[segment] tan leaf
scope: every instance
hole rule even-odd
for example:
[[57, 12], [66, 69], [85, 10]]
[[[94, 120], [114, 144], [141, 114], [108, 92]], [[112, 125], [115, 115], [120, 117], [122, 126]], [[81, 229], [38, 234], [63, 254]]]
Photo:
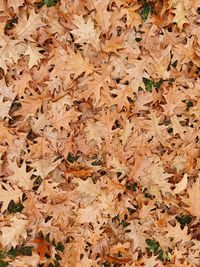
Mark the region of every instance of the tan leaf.
[[94, 141], [96, 145], [100, 148], [103, 141], [102, 140], [102, 139], [104, 135], [102, 130], [103, 126], [103, 124], [102, 123], [97, 121], [98, 122], [92, 121], [94, 120], [89, 120], [87, 123], [85, 130], [85, 131], [87, 134], [87, 140], [89, 144], [92, 141]]
[[31, 38], [35, 35], [37, 35], [37, 29], [43, 26], [44, 24], [41, 20], [41, 15], [35, 13], [34, 9], [31, 11], [28, 18], [25, 12], [19, 19], [19, 21], [16, 27], [16, 31], [15, 31], [18, 38], [22, 40], [25, 39], [27, 39], [31, 41], [34, 40]]
[[16, 63], [20, 57], [20, 55], [24, 50], [24, 45], [20, 43], [19, 44], [19, 40], [14, 40], [10, 39], [6, 36], [2, 36], [4, 37], [1, 37], [0, 50], [0, 66], [6, 71], [8, 67], [7, 66], [8, 63], [13, 64], [11, 63]]
[[0, 119], [4, 119], [6, 117], [10, 118], [9, 111], [11, 107], [12, 103], [12, 102], [8, 100], [9, 101], [3, 101], [4, 98], [1, 94], [0, 96]]
[[183, 1], [177, 1], [175, 12], [175, 17], [173, 18], [173, 22], [177, 23], [178, 27], [181, 29], [182, 29], [184, 24], [189, 22], [187, 18], [186, 19], [187, 13], [187, 11], [184, 6]]
[[185, 173], [182, 179], [178, 184], [177, 182], [175, 189], [173, 191], [174, 194], [178, 194], [180, 193], [187, 188], [188, 181], [187, 174], [188, 173]]
[[0, 237], [0, 241], [3, 245], [9, 249], [10, 248], [13, 246], [14, 247], [19, 244], [19, 242], [21, 238], [25, 239], [27, 236], [27, 228], [28, 222], [23, 215], [19, 214], [21, 215], [15, 215], [13, 216], [11, 221], [10, 226], [6, 226], [2, 227], [1, 228], [2, 235]]
[[3, 212], [7, 209], [8, 205], [12, 199], [13, 200], [17, 203], [22, 196], [22, 192], [15, 184], [12, 188], [9, 184], [3, 183], [1, 183], [0, 186], [0, 201], [3, 202], [1, 209], [2, 213]]
[[99, 34], [95, 28], [94, 27], [94, 22], [93, 22], [90, 17], [86, 23], [85, 22], [82, 16], [78, 16], [76, 15], [73, 22], [77, 29], [72, 30], [71, 33], [79, 37], [76, 41], [76, 43], [81, 43], [81, 44], [85, 43], [85, 42], [90, 44], [96, 48], [98, 51], [99, 47]]
[[19, 14], [19, 8], [23, 6], [24, 4], [24, 0], [7, 0], [8, 7], [14, 8], [13, 9], [15, 14]]
[[192, 215], [200, 217], [200, 211], [199, 207], [200, 199], [200, 184], [199, 177], [196, 182], [191, 186], [193, 187], [188, 188], [188, 190], [189, 198], [184, 198], [183, 201], [190, 207], [186, 208]]
[[82, 74], [84, 71], [86, 75], [88, 75], [93, 72], [93, 65], [89, 63], [89, 59], [86, 57], [87, 58], [83, 58], [79, 51], [76, 54], [73, 50], [69, 49], [68, 48], [68, 52], [69, 54], [67, 58], [67, 62], [68, 64], [66, 68], [69, 72], [74, 74], [74, 79], [75, 79], [81, 74]]
[[185, 242], [191, 241], [189, 240], [191, 239], [190, 235], [187, 234], [188, 228], [186, 225], [183, 230], [181, 228], [179, 223], [177, 223], [175, 227], [174, 227], [169, 224], [166, 229], [169, 232], [165, 235], [168, 236], [166, 237], [173, 238], [173, 241], [175, 244], [180, 241]]
[[24, 55], [28, 55], [29, 56], [29, 60], [28, 65], [30, 69], [34, 66], [39, 64], [37, 63], [39, 63], [41, 59], [45, 58], [45, 56], [38, 52], [43, 49], [39, 47], [36, 47], [38, 46], [34, 43], [29, 42], [27, 49], [28, 50], [26, 50]]
[[32, 190], [34, 180], [33, 179], [31, 180], [30, 178], [33, 173], [32, 171], [28, 172], [26, 172], [27, 165], [24, 161], [21, 167], [17, 166], [19, 165], [14, 161], [15, 162], [10, 161], [9, 163], [10, 167], [14, 173], [13, 175], [7, 177], [8, 181], [9, 181], [13, 184], [15, 184], [20, 188], [25, 191]]

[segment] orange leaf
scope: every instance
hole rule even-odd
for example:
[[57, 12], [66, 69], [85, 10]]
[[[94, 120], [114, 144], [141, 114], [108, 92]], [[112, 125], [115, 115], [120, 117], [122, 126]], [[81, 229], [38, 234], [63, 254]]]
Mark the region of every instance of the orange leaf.
[[35, 244], [36, 242], [36, 247], [35, 252], [39, 254], [40, 255], [40, 259], [44, 259], [46, 254], [49, 254], [47, 255], [51, 254], [51, 246], [44, 238], [40, 237], [39, 237], [35, 239], [34, 242]]

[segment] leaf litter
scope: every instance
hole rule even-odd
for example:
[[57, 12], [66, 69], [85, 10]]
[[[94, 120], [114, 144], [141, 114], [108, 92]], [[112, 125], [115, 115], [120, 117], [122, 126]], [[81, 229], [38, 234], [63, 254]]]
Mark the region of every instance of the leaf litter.
[[186, 266], [191, 267], [200, 265], [200, 172], [199, 128], [200, 124], [200, 58], [199, 1], [156, 0], [27, 0], [6, 0], [0, 2], [0, 173], [0, 205], [1, 211], [0, 226], [0, 266], [96, 267], [143, 266]]

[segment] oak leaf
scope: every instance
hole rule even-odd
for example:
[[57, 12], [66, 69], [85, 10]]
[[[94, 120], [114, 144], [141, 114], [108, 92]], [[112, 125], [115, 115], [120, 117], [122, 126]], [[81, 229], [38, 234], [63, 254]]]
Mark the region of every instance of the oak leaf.
[[157, 163], [157, 164], [154, 163], [147, 171], [147, 175], [143, 176], [142, 179], [142, 183], [145, 188], [147, 188], [150, 193], [154, 194], [159, 198], [160, 198], [159, 193], [160, 190], [165, 196], [165, 193], [170, 192], [171, 192], [171, 186], [169, 182], [168, 183], [167, 178], [171, 177], [171, 175], [165, 172], [163, 167], [161, 163]]
[[20, 43], [19, 44], [19, 40], [14, 40], [10, 39], [6, 36], [2, 36], [0, 42], [0, 67], [4, 69], [6, 71], [8, 68], [7, 64], [10, 64], [15, 63], [19, 60], [20, 56], [21, 52], [22, 54], [24, 50], [24, 45]]
[[78, 16], [76, 15], [73, 22], [77, 29], [72, 30], [71, 33], [78, 37], [78, 39], [74, 42], [82, 44], [86, 43], [90, 44], [95, 47], [98, 51], [99, 49], [99, 35], [98, 31], [94, 28], [94, 22], [93, 22], [90, 17], [86, 23], [85, 22], [82, 16]]
[[60, 162], [62, 160], [54, 158], [47, 157], [49, 158], [44, 158], [44, 155], [43, 158], [40, 159], [32, 162], [31, 165], [32, 167], [36, 169], [36, 171], [37, 175], [41, 176], [42, 179], [46, 178], [47, 175], [55, 169]]
[[26, 89], [30, 87], [29, 83], [32, 79], [31, 75], [28, 72], [24, 71], [23, 70], [22, 74], [17, 76], [15, 80], [13, 80], [13, 86], [14, 90], [12, 91], [14, 91], [16, 96], [20, 97], [20, 98], [25, 95], [25, 93]]
[[1, 227], [1, 230], [2, 234], [0, 237], [0, 241], [3, 245], [9, 249], [10, 248], [13, 246], [14, 247], [19, 244], [21, 238], [22, 239], [26, 239], [27, 235], [27, 228], [28, 222], [23, 215], [19, 214], [21, 215], [14, 215], [11, 220], [10, 226], [5, 226]]
[[139, 26], [141, 25], [143, 21], [142, 22], [142, 18], [138, 13], [138, 8], [139, 10], [141, 6], [142, 5], [137, 3], [132, 5], [129, 7], [123, 8], [121, 9], [122, 17], [125, 13], [127, 15], [128, 19], [127, 24], [131, 26], [131, 27], [135, 26], [137, 31], [138, 29], [139, 31]]
[[101, 74], [96, 73], [96, 72], [91, 76], [83, 80], [83, 81], [80, 85], [81, 91], [81, 95], [84, 99], [88, 100], [89, 96], [94, 97], [94, 103], [95, 105], [107, 103], [111, 104], [112, 102], [112, 100], [109, 93], [110, 91], [108, 84], [109, 86], [110, 79], [109, 75], [113, 69], [108, 65], [104, 67]]
[[17, 163], [14, 161], [15, 162], [10, 161], [9, 164], [10, 167], [14, 174], [10, 176], [7, 177], [8, 181], [9, 181], [13, 184], [15, 184], [20, 188], [25, 191], [32, 190], [34, 180], [32, 178], [32, 180], [30, 179], [32, 174], [33, 174], [33, 171], [27, 172], [26, 170], [27, 166], [25, 162], [24, 161], [20, 168]]
[[14, 140], [17, 139], [17, 136], [11, 133], [12, 132], [8, 130], [11, 130], [7, 127], [5, 125], [4, 121], [0, 121], [0, 130], [1, 128], [0, 135], [0, 143], [2, 143], [6, 141], [9, 145], [11, 147], [13, 147]]
[[85, 75], [88, 75], [92, 73], [94, 69], [92, 64], [89, 63], [89, 59], [87, 57], [83, 58], [79, 51], [76, 54], [73, 50], [69, 49], [68, 48], [68, 53], [67, 60], [68, 66], [66, 66], [67, 71], [70, 73], [74, 74], [74, 79], [75, 79], [81, 74], [84, 72], [85, 72]]
[[34, 43], [29, 42], [26, 50], [24, 54], [24, 55], [28, 55], [29, 57], [28, 65], [30, 70], [33, 66], [38, 65], [38, 63], [39, 63], [41, 59], [45, 58], [46, 57], [39, 52], [39, 51], [43, 49], [39, 47], [36, 47], [38, 46]]
[[189, 23], [188, 19], [187, 18], [187, 11], [185, 6], [184, 5], [184, 1], [174, 1], [176, 2], [175, 7], [175, 15], [173, 19], [173, 22], [177, 23], [178, 27], [182, 30], [183, 26], [185, 23]]
[[102, 139], [104, 136], [103, 129], [103, 125], [102, 123], [98, 121], [96, 122], [92, 120], [88, 120], [88, 121], [86, 125], [85, 131], [87, 135], [87, 139], [88, 143], [92, 142], [93, 141], [100, 149], [103, 141]]
[[8, 7], [12, 8], [15, 14], [19, 14], [19, 8], [23, 6], [25, 4], [24, 0], [7, 0], [7, 3]]
[[20, 18], [15, 30], [16, 35], [18, 38], [18, 39], [22, 40], [26, 39], [31, 41], [35, 40], [32, 37], [36, 35], [37, 35], [37, 29], [43, 26], [44, 24], [41, 19], [41, 15], [40, 14], [36, 14], [34, 10], [32, 10], [29, 15], [29, 17], [28, 18], [25, 12]]
[[199, 177], [198, 179], [192, 186], [187, 189], [189, 196], [189, 198], [183, 198], [183, 200], [189, 207], [185, 208], [194, 216], [196, 216], [200, 217], [200, 211], [199, 207], [200, 199], [200, 184]]
[[97, 222], [101, 216], [100, 210], [98, 205], [96, 202], [96, 206], [94, 201], [93, 205], [88, 205], [88, 206], [84, 208], [80, 208], [77, 213], [77, 214], [79, 217], [79, 222], [82, 223], [92, 223], [93, 225], [97, 225]]
[[3, 97], [8, 99], [9, 100], [13, 101], [16, 95], [13, 91], [13, 85], [8, 86], [6, 83], [5, 78], [2, 78], [0, 81], [0, 95], [4, 96]]
[[0, 200], [3, 204], [2, 203], [1, 211], [3, 212], [7, 209], [8, 205], [12, 199], [13, 200], [17, 203], [22, 196], [22, 191], [15, 185], [12, 186], [6, 183], [1, 183], [0, 186]]
[[1, 94], [0, 97], [0, 119], [4, 119], [6, 117], [10, 118], [9, 111], [11, 107], [12, 103], [9, 99], [8, 101], [3, 101], [4, 98]]
[[126, 107], [128, 110], [130, 106], [130, 101], [133, 101], [134, 97], [133, 92], [134, 94], [134, 90], [130, 87], [121, 85], [121, 86], [118, 87], [120, 88], [114, 89], [110, 92], [115, 95], [116, 95], [113, 100], [113, 104], [116, 104], [118, 108], [119, 111], [121, 111], [123, 107]]
[[98, 24], [101, 29], [102, 33], [107, 32], [109, 29], [111, 23], [110, 20], [111, 16], [111, 12], [108, 12], [108, 6], [110, 1], [108, 0], [103, 0], [105, 1], [100, 1], [94, 2], [95, 7], [96, 9], [96, 13], [95, 20], [96, 20]]
[[187, 188], [188, 181], [187, 174], [188, 173], [185, 173], [182, 179], [178, 184], [177, 182], [175, 189], [173, 191], [174, 194], [178, 194], [180, 193]]
[[45, 257], [45, 254], [50, 254], [51, 257], [52, 249], [51, 244], [48, 242], [42, 237], [39, 237], [37, 238], [33, 241], [36, 245], [36, 249], [35, 247], [34, 251], [39, 254], [40, 259], [42, 259], [42, 261]]
[[166, 229], [167, 233], [166, 236], [170, 238], [173, 238], [173, 243], [175, 244], [181, 241], [184, 243], [190, 241], [191, 237], [191, 236], [187, 234], [188, 230], [188, 228], [186, 225], [183, 230], [182, 228], [181, 230], [180, 224], [177, 223], [175, 227], [174, 227], [171, 225], [169, 223]]

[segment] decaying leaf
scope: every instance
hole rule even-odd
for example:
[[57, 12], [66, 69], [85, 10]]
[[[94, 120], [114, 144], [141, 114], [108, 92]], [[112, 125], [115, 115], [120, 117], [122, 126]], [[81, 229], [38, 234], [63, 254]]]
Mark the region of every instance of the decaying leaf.
[[200, 189], [200, 152], [199, 148], [200, 136], [200, 81], [199, 77], [200, 59], [199, 0], [85, 0], [1, 0], [0, 5], [0, 212], [0, 266], [29, 267], [137, 267], [143, 266], [156, 267], [194, 267], [199, 266], [200, 247], [199, 243]]

